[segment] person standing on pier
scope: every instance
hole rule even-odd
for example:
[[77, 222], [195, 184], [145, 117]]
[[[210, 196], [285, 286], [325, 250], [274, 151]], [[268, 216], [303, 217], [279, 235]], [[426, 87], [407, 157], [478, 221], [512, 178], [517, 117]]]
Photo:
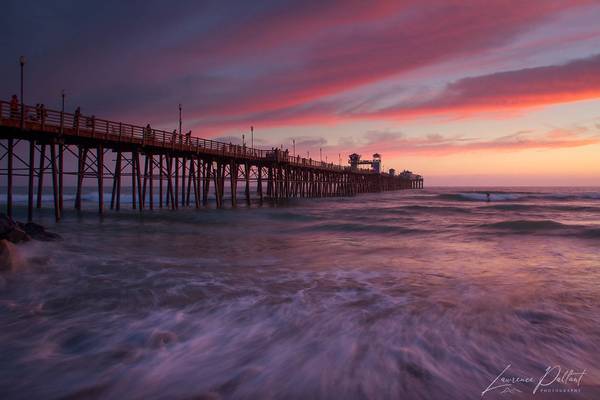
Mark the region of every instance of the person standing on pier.
[[186, 133], [186, 139], [187, 145], [190, 145], [191, 143], [191, 136], [192, 132], [191, 130]]
[[14, 94], [11, 98], [10, 105], [10, 118], [13, 119], [18, 119], [19, 117], [19, 101], [17, 95]]
[[172, 133], [172, 143], [175, 143], [176, 142], [177, 134], [177, 129], [174, 129]]
[[81, 115], [81, 111], [80, 107], [77, 107], [74, 114], [73, 124], [73, 128], [78, 128]]
[[146, 139], [153, 139], [152, 134], [152, 129], [149, 123], [148, 123], [145, 129], [145, 135]]

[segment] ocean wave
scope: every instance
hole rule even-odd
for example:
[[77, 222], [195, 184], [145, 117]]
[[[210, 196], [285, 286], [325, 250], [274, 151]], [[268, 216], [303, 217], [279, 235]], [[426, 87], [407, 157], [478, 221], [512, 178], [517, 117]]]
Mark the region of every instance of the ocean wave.
[[481, 225], [482, 227], [489, 228], [509, 230], [518, 231], [537, 231], [554, 230], [571, 228], [572, 226], [567, 225], [551, 220], [508, 220], [510, 221], [505, 221]]
[[479, 225], [483, 228], [488, 229], [492, 229], [497, 232], [502, 231], [509, 233], [522, 234], [545, 234], [565, 236], [572, 236], [586, 238], [600, 238], [600, 227], [596, 226], [582, 225], [566, 224], [551, 220], [509, 220], [498, 222]]
[[534, 204], [520, 203], [503, 203], [499, 204], [494, 204], [486, 205], [476, 208], [479, 210], [488, 210], [511, 211], [535, 211], [548, 212], [552, 211], [565, 212], [600, 212], [600, 207], [597, 207], [585, 205], [563, 204], [552, 204], [538, 203]]
[[407, 206], [403, 206], [398, 209], [399, 211], [403, 211], [411, 213], [413, 212], [436, 213], [446, 214], [447, 213], [470, 213], [471, 211], [467, 208], [448, 206], [436, 206], [414, 205]]
[[489, 193], [489, 201], [496, 202], [516, 201], [533, 199], [538, 200], [562, 200], [566, 201], [573, 200], [600, 200], [600, 192], [568, 193], [532, 193], [512, 192], [462, 192], [458, 193], [448, 193], [440, 194], [436, 197], [441, 200], [454, 201], [471, 201], [475, 202], [488, 201], [488, 193]]
[[[450, 201], [488, 201], [487, 193], [483, 192], [469, 192], [465, 193], [442, 194], [438, 195], [439, 199]], [[519, 200], [523, 198], [527, 197], [527, 194], [513, 193], [490, 193], [490, 201], [512, 201]]]
[[356, 232], [361, 233], [405, 235], [424, 232], [422, 230], [391, 225], [383, 225], [365, 224], [351, 223], [347, 223], [326, 223], [310, 226], [303, 229], [308, 231], [343, 232]]

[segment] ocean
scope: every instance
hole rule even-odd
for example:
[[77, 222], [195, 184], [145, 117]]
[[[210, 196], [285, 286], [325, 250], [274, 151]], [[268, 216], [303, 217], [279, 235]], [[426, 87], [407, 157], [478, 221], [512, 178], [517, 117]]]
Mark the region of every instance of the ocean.
[[[215, 209], [139, 212], [134, 210], [108, 211], [103, 218], [97, 217], [93, 192], [85, 197], [84, 212], [76, 214], [69, 199], [64, 220], [55, 225], [51, 208], [40, 211], [38, 220], [64, 238], [58, 242], [30, 242], [18, 247], [25, 263], [18, 271], [0, 274], [0, 399], [227, 399], [595, 399], [600, 398], [600, 188], [519, 188], [435, 188], [361, 195], [349, 198], [297, 199], [275, 205]], [[23, 217], [25, 210], [22, 204], [15, 210]]]

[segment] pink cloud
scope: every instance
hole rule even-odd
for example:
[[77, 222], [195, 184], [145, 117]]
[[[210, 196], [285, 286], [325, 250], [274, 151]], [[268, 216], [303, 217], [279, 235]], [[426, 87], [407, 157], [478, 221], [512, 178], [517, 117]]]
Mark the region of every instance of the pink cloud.
[[448, 85], [432, 99], [417, 103], [400, 104], [363, 115], [371, 117], [407, 117], [436, 114], [454, 114], [467, 115], [483, 112], [508, 111], [553, 104], [600, 98], [600, 54], [589, 58], [577, 60], [561, 65], [522, 69], [463, 79]]

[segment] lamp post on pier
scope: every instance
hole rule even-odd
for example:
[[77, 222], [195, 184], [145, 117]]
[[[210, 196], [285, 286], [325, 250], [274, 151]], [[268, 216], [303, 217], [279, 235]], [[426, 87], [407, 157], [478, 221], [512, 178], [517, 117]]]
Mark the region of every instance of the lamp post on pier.
[[20, 64], [20, 89], [21, 111], [21, 129], [23, 128], [24, 120], [24, 68], [25, 62], [26, 60], [24, 56], [20, 56], [19, 60]]
[[296, 151], [295, 144], [295, 139], [293, 139], [293, 155], [295, 158], [295, 149]]
[[182, 106], [180, 102], [179, 107], [179, 135], [183, 134], [182, 133]]
[[254, 148], [254, 143], [253, 139], [254, 135], [253, 136], [254, 128], [253, 126], [249, 127], [251, 128], [251, 147]]

